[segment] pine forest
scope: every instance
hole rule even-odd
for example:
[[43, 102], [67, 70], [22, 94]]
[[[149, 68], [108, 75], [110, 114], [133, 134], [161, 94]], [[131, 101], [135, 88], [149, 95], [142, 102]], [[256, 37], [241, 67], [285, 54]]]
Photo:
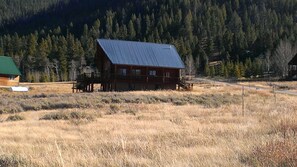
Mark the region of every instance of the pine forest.
[[[289, 63], [282, 60], [290, 60], [297, 52], [297, 0], [291, 0], [163, 0], [111, 0], [107, 1], [101, 0], [0, 0], [0, 55], [12, 56], [22, 73], [22, 80], [32, 82], [67, 81], [75, 79], [73, 74], [77, 73], [83, 66], [94, 66], [94, 57], [96, 49], [96, 39], [100, 38], [165, 43], [169, 43], [175, 45], [179, 53], [187, 66], [194, 66], [193, 70], [185, 70], [192, 74], [213, 77], [217, 76], [229, 78], [242, 78], [260, 77], [270, 72], [279, 77], [287, 76], [284, 64]], [[210, 64], [217, 61], [223, 62], [220, 66], [214, 66]]]

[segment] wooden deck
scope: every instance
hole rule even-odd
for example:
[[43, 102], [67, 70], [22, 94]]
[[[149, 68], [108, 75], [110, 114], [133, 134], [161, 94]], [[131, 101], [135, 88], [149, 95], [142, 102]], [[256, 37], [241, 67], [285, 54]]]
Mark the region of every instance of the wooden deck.
[[154, 76], [142, 75], [134, 76], [136, 75], [126, 75], [128, 76], [117, 75], [101, 76], [100, 74], [92, 73], [90, 74], [86, 74], [78, 75], [77, 78], [76, 82], [73, 83], [73, 88], [72, 86], [73, 93], [78, 92], [94, 92], [94, 84], [105, 84], [118, 82], [121, 83], [121, 82], [128, 83], [137, 83], [144, 84], [148, 83], [163, 84], [177, 83], [178, 89], [179, 90], [185, 90], [189, 91], [193, 90], [193, 83], [188, 79], [190, 78], [183, 78], [181, 79], [178, 77]]
[[77, 76], [77, 78], [76, 82], [73, 83], [73, 88], [72, 86], [73, 92], [73, 93], [82, 91], [85, 92], [94, 92], [94, 84], [96, 84], [101, 83], [101, 79], [100, 75], [95, 73], [90, 73], [92, 74], [82, 74]]

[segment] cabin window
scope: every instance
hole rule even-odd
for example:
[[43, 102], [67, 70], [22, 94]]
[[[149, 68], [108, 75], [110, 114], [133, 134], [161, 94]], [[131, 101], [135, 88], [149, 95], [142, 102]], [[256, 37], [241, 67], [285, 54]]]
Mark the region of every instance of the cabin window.
[[165, 77], [169, 78], [170, 76], [170, 72], [166, 72], [165, 75]]
[[136, 76], [140, 76], [141, 74], [141, 70], [139, 69], [132, 69], [131, 72], [132, 75]]
[[119, 69], [118, 74], [121, 76], [126, 76], [127, 74], [127, 69], [121, 68], [123, 69]]
[[150, 70], [149, 72], [149, 76], [156, 76], [156, 70]]
[[9, 80], [14, 80], [15, 78], [15, 76], [11, 75], [9, 76]]

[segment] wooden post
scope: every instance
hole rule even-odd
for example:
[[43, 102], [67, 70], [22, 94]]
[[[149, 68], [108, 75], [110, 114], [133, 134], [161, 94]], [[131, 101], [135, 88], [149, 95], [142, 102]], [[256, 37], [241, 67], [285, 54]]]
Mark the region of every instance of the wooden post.
[[165, 77], [164, 68], [162, 69], [163, 77], [163, 85], [165, 82]]
[[276, 96], [275, 85], [273, 85], [273, 90], [275, 105], [276, 103]]
[[245, 116], [245, 103], [244, 98], [245, 92], [244, 88], [245, 89], [243, 85], [242, 88], [242, 115]]
[[147, 66], [146, 69], [146, 90], [148, 90], [148, 86], [149, 76], [149, 71]]
[[117, 82], [116, 84], [117, 80], [116, 82], [117, 78], [117, 65], [115, 65], [114, 78], [114, 91], [118, 90], [117, 89]]
[[133, 76], [132, 71], [132, 66], [130, 66], [129, 69], [129, 90], [132, 90], [132, 84], [131, 86], [132, 82], [132, 74]]

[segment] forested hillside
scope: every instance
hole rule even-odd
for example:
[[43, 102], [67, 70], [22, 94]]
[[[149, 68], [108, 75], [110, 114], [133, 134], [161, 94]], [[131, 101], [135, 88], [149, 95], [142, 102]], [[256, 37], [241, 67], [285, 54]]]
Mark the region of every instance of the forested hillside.
[[[174, 44], [187, 64], [193, 63], [200, 74], [215, 76], [220, 75], [226, 77], [247, 77], [261, 75], [267, 71], [274, 71], [281, 76], [287, 75], [277, 61], [286, 47], [294, 55], [297, 38], [297, 0], [264, 0], [260, 1], [250, 0], [142, 0], [135, 1], [131, 0], [46, 0], [0, 0], [0, 55], [5, 54], [13, 57], [24, 75], [23, 79], [30, 81], [46, 81], [69, 80], [80, 67], [86, 65], [92, 65], [95, 48], [95, 38], [101, 38], [120, 39]], [[207, 65], [213, 59], [225, 60], [223, 65], [216, 67]]]
[[56, 5], [60, 2], [62, 2], [62, 0], [0, 0], [0, 24], [1, 26], [12, 23], [19, 20], [25, 20], [29, 17], [31, 17], [40, 12], [49, 9], [51, 6]]

